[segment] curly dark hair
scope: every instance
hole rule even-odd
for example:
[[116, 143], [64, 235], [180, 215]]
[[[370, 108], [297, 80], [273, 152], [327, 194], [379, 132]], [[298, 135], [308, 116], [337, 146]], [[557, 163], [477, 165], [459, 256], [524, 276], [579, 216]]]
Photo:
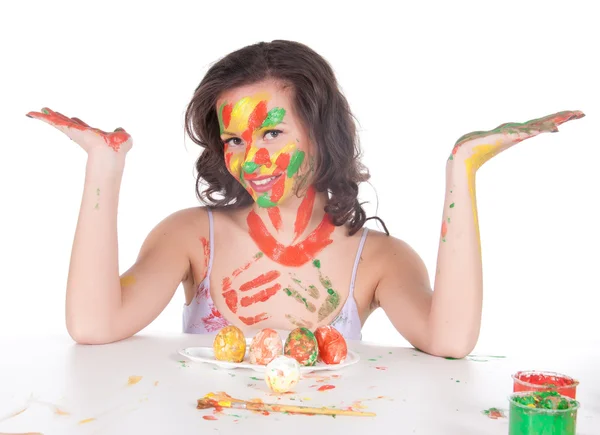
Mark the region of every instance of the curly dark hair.
[[[197, 176], [196, 191], [199, 200], [211, 207], [244, 207], [253, 203], [252, 197], [226, 169], [223, 143], [221, 139], [216, 104], [220, 94], [229, 89], [272, 79], [292, 87], [294, 107], [317, 149], [312, 184], [317, 192], [328, 192], [328, 199], [325, 210], [337, 227], [348, 224], [350, 236], [362, 228], [367, 216], [358, 199], [358, 184], [369, 179], [369, 172], [360, 162], [360, 147], [353, 116], [346, 99], [340, 90], [334, 72], [326, 60], [304, 44], [291, 41], [278, 40], [270, 42], [262, 42], [242, 48], [229, 54], [211, 66], [194, 93], [185, 113], [185, 131], [195, 143], [204, 148], [196, 163]], [[202, 183], [208, 185], [204, 191], [199, 190]]]

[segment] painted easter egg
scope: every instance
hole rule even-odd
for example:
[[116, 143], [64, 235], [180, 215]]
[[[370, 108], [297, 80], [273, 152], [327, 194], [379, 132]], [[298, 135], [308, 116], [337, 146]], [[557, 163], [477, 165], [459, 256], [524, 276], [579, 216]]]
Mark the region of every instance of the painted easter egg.
[[300, 365], [307, 366], [312, 366], [316, 363], [318, 355], [318, 343], [313, 333], [308, 329], [304, 327], [299, 327], [290, 332], [286, 340], [284, 348], [284, 354], [292, 357], [297, 360]]
[[242, 362], [244, 358], [246, 349], [246, 343], [244, 334], [237, 326], [230, 325], [221, 329], [216, 336], [213, 343], [213, 348], [215, 357], [217, 360], [231, 362]]
[[275, 330], [268, 328], [263, 329], [254, 336], [249, 347], [249, 358], [251, 364], [265, 365], [272, 361], [277, 356], [283, 354], [283, 345], [282, 340], [278, 333]]
[[338, 330], [331, 326], [323, 326], [316, 329], [315, 336], [318, 344], [319, 354], [319, 360], [327, 364], [339, 364], [344, 361], [348, 353], [347, 344], [343, 336]]
[[284, 393], [292, 391], [299, 381], [300, 377], [300, 364], [292, 357], [284, 355], [279, 355], [267, 364], [265, 372], [265, 380], [270, 390], [277, 393]]

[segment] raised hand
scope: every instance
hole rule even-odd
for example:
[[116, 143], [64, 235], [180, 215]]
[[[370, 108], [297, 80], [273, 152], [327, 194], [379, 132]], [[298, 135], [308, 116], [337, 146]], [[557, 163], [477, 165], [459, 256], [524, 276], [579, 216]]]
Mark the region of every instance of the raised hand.
[[449, 160], [459, 159], [465, 162], [469, 171], [475, 171], [491, 158], [519, 142], [545, 132], [558, 132], [558, 126], [565, 122], [586, 116], [580, 111], [563, 111], [537, 119], [532, 120], [522, 123], [505, 123], [489, 131], [477, 131], [466, 134], [459, 138], [454, 147]]
[[125, 154], [132, 148], [132, 137], [122, 128], [118, 128], [109, 133], [90, 126], [78, 118], [70, 118], [58, 112], [55, 112], [48, 108], [44, 108], [39, 112], [29, 112], [26, 116], [46, 122], [61, 131], [78, 144], [87, 152], [89, 153], [95, 150], [105, 150], [109, 148], [115, 152]]

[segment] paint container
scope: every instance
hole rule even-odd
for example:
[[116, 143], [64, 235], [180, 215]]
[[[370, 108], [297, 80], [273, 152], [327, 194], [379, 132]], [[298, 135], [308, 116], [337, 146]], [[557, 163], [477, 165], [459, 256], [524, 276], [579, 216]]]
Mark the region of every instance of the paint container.
[[568, 409], [548, 409], [531, 407], [515, 401], [515, 398], [527, 396], [532, 394], [532, 392], [521, 392], [512, 394], [509, 398], [509, 435], [576, 435], [576, 428], [577, 412], [580, 405], [578, 402], [566, 396], [557, 396], [570, 401], [571, 405]]
[[513, 392], [540, 391], [556, 391], [562, 395], [575, 399], [576, 397], [576, 390], [579, 383], [580, 382], [566, 375], [554, 372], [540, 371], [520, 371], [512, 375], [513, 382]]

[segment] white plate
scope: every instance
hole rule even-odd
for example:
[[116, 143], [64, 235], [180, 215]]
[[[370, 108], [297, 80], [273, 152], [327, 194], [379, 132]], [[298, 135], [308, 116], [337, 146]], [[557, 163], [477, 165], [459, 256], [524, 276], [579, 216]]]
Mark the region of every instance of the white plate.
[[[230, 369], [245, 368], [253, 370], [264, 374], [266, 366], [253, 364], [249, 363], [248, 358], [248, 351], [246, 351], [246, 355], [243, 362], [239, 363], [234, 363], [216, 360], [214, 356], [214, 352], [212, 347], [190, 347], [179, 350], [179, 354], [186, 357], [192, 361], [211, 364], [224, 369]], [[360, 358], [358, 354], [348, 349], [347, 357], [343, 363], [328, 365], [322, 362], [318, 362], [313, 366], [301, 366], [300, 373], [308, 373], [318, 371], [332, 371], [339, 370], [345, 367], [349, 366], [358, 362]]]

